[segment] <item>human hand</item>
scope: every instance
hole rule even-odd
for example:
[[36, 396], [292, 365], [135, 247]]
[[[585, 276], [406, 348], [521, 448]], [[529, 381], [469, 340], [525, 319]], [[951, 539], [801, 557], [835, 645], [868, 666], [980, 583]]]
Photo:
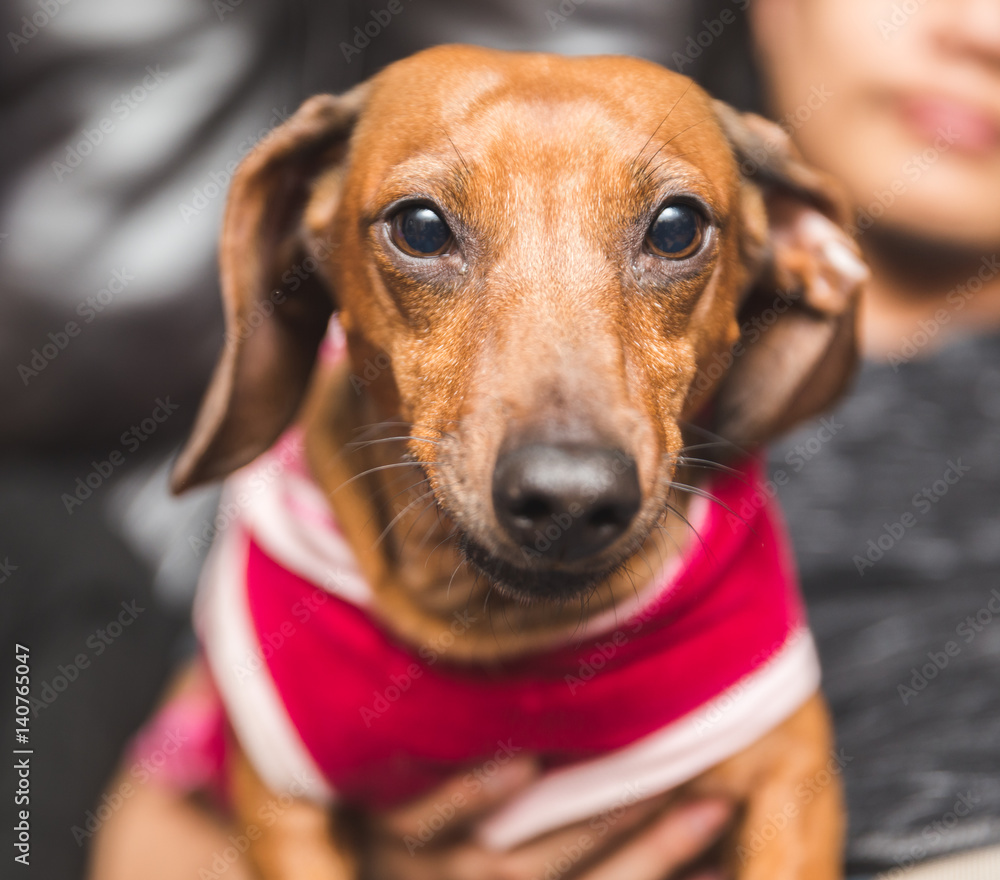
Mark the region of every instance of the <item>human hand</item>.
[[[495, 811], [539, 776], [538, 766], [529, 759], [514, 759], [491, 774], [467, 774], [451, 779], [436, 790], [401, 807], [367, 817], [367, 841], [362, 857], [366, 880], [592, 880], [667, 880], [714, 844], [734, 812], [731, 803], [713, 799], [667, 805], [660, 797], [639, 802], [539, 837], [509, 851], [499, 852], [488, 849], [475, 838], [476, 823]], [[689, 880], [722, 880], [723, 874], [711, 870], [691, 876]]]

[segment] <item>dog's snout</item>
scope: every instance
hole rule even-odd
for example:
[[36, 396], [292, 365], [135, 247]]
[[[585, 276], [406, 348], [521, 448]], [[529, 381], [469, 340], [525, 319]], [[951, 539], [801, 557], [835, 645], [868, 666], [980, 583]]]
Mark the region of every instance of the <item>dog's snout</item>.
[[588, 446], [535, 444], [518, 448], [500, 456], [494, 472], [492, 493], [496, 517], [509, 536], [524, 550], [553, 561], [570, 562], [592, 556], [610, 545], [626, 531], [641, 507], [641, 493], [635, 461], [621, 451]]

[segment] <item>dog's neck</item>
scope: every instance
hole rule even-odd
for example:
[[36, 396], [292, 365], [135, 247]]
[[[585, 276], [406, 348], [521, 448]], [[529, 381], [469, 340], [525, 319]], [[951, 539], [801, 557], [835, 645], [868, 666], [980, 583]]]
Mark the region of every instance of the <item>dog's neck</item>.
[[685, 520], [686, 506], [683, 498], [627, 564], [586, 597], [562, 603], [524, 603], [504, 596], [467, 563], [459, 547], [455, 527], [438, 508], [422, 469], [405, 463], [405, 441], [385, 439], [407, 435], [406, 425], [376, 422], [373, 427], [373, 410], [351, 386], [346, 365], [326, 372], [317, 380], [303, 413], [308, 463], [333, 510], [377, 599], [372, 610], [392, 633], [414, 647], [445, 654], [455, 661], [490, 662], [584, 637], [588, 620], [605, 611], [625, 607], [654, 584], [670, 558], [684, 547], [690, 530]]

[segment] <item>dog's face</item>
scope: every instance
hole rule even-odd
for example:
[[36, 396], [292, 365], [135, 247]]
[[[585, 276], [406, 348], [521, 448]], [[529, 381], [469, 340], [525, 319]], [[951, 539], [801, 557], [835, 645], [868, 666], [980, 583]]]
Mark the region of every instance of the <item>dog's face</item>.
[[372, 350], [389, 354], [393, 374], [379, 384], [386, 413], [397, 412], [433, 443], [412, 442], [411, 451], [423, 462], [440, 506], [457, 525], [472, 559], [494, 582], [528, 596], [582, 590], [636, 551], [662, 514], [682, 441], [678, 422], [694, 409], [686, 404], [700, 356], [725, 349], [737, 338], [736, 305], [746, 279], [738, 169], [710, 101], [687, 80], [638, 61], [482, 55], [475, 52], [457, 78], [420, 58], [400, 66], [377, 84], [355, 136], [331, 232], [339, 245], [332, 276], [346, 327], [362, 363]]
[[521, 598], [563, 598], [591, 588], [640, 548], [665, 512], [690, 423], [703, 424], [730, 440], [752, 443], [822, 407], [840, 389], [852, 365], [852, 306], [863, 271], [841, 229], [827, 218], [835, 204], [822, 179], [795, 163], [781, 133], [715, 104], [687, 79], [645, 62], [613, 57], [577, 59], [444, 47], [399, 62], [347, 97], [314, 99], [243, 167], [234, 182], [222, 252], [230, 322], [237, 323], [307, 249], [317, 256], [332, 297], [308, 284], [278, 307], [271, 325], [225, 357], [194, 439], [178, 470], [181, 483], [228, 471], [264, 449], [292, 417], [331, 308], [338, 308], [355, 364], [389, 364], [365, 388], [381, 418], [403, 418], [412, 428], [408, 451], [420, 463], [440, 509], [454, 524], [467, 557], [498, 587]]

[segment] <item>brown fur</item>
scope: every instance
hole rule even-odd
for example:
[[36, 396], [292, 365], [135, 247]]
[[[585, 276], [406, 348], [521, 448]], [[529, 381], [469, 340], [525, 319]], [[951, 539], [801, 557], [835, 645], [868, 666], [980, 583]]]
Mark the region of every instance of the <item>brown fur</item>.
[[[646, 62], [618, 57], [575, 59], [442, 46], [396, 64], [344, 97], [316, 96], [245, 161], [233, 181], [222, 244], [222, 271], [229, 326], [235, 329], [308, 254], [321, 265], [276, 307], [273, 318], [225, 351], [198, 424], [174, 476], [179, 488], [228, 473], [268, 448], [301, 407], [308, 458], [378, 598], [373, 608], [387, 627], [415, 646], [438, 640], [458, 608], [490, 607], [455, 639], [449, 659], [484, 662], [556, 643], [580, 625], [580, 604], [531, 602], [466, 565], [459, 535], [508, 565], [529, 565], [499, 527], [490, 502], [490, 482], [499, 453], [524, 442], [577, 441], [625, 451], [637, 464], [643, 505], [627, 533], [595, 558], [560, 566], [570, 577], [592, 568], [602, 576], [589, 607], [598, 610], [639, 590], [686, 536], [684, 483], [697, 483], [701, 471], [677, 461], [705, 429], [737, 444], [756, 444], [825, 407], [840, 392], [854, 364], [853, 314], [862, 272], [850, 265], [852, 246], [836, 224], [839, 201], [828, 181], [799, 162], [778, 128], [713, 102], [687, 79]], [[828, 718], [818, 697], [758, 743], [691, 784], [692, 791], [722, 791], [746, 804], [736, 842], [794, 799], [796, 785], [826, 765], [831, 746]], [[839, 790], [834, 782], [802, 808], [788, 831], [734, 870], [740, 880], [837, 877], [842, 823]], [[353, 869], [303, 807], [301, 816], [274, 826], [255, 850], [264, 878], [348, 877]], [[706, 246], [689, 261], [665, 261], [643, 250], [643, 237], [660, 204], [678, 192], [704, 203], [712, 224]], [[456, 235], [457, 249], [433, 260], [407, 257], [391, 244], [387, 220], [398, 201], [417, 197], [438, 206]], [[313, 371], [313, 361], [327, 319], [335, 308], [346, 331], [352, 367]], [[247, 812], [267, 792], [245, 765], [239, 776], [238, 800]], [[756, 315], [768, 326], [764, 333], [740, 331]]]

